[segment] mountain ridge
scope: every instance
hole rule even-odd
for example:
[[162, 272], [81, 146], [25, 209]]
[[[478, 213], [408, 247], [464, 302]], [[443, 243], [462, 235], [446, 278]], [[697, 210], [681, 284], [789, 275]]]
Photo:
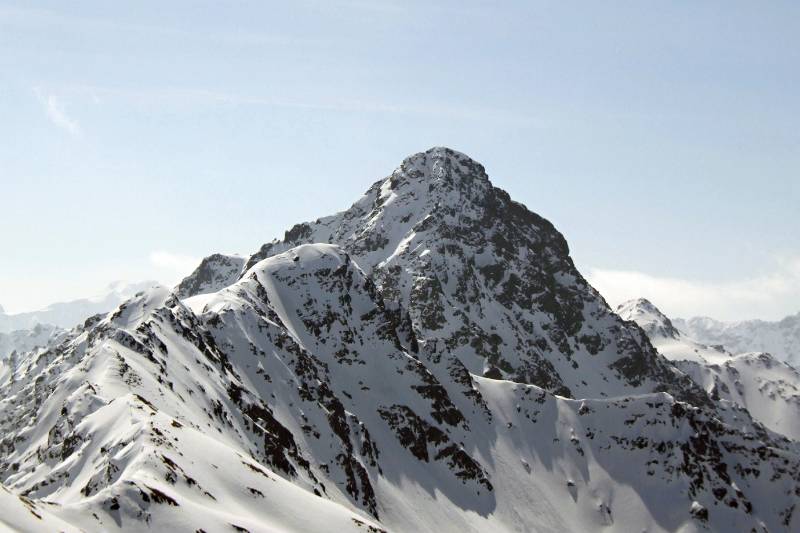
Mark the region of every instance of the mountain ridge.
[[[350, 209], [289, 230], [287, 239], [267, 244], [247, 260], [233, 282], [210, 293], [213, 283], [187, 283], [185, 292], [155, 286], [70, 330], [64, 340], [0, 366], [0, 483], [54, 517], [88, 530], [407, 531], [633, 530], [688, 531], [764, 528], [789, 531], [800, 526], [800, 444], [765, 428], [745, 410], [722, 405], [654, 349], [641, 327], [619, 318], [574, 267], [562, 234], [491, 185], [482, 166], [460, 154], [439, 148], [417, 155], [368, 190]], [[224, 284], [236, 268], [214, 259], [198, 279]], [[0, 510], [19, 508], [21, 499], [0, 499]], [[433, 179], [438, 192], [431, 197], [421, 179]]]

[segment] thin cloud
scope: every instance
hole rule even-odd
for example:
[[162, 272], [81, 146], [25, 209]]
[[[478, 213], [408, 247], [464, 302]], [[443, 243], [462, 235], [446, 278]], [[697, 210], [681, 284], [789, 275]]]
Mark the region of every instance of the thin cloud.
[[730, 282], [714, 283], [676, 278], [654, 276], [643, 272], [601, 269], [591, 269], [587, 279], [606, 299], [612, 307], [632, 298], [646, 297], [671, 317], [686, 317], [704, 315], [723, 320], [740, 320], [756, 318], [775, 320], [800, 311], [800, 257], [778, 260], [773, 272], [762, 275]]
[[109, 99], [125, 100], [139, 106], [163, 106], [180, 107], [204, 105], [223, 106], [256, 106], [343, 113], [362, 113], [424, 116], [458, 120], [528, 126], [537, 125], [544, 127], [548, 124], [543, 120], [499, 109], [475, 106], [469, 107], [433, 104], [407, 104], [355, 99], [331, 99], [325, 98], [305, 100], [291, 99], [267, 96], [257, 96], [203, 89], [179, 88], [168, 87], [130, 88], [107, 87], [96, 85], [73, 85], [62, 86], [61, 90], [76, 96], [90, 97], [94, 102]]
[[150, 263], [155, 267], [165, 272], [172, 278], [170, 281], [178, 279], [191, 273], [197, 267], [200, 262], [198, 258], [191, 256], [181, 254], [177, 254], [161, 250], [151, 252], [149, 257]]
[[265, 32], [253, 33], [240, 30], [234, 31], [210, 31], [198, 32], [175, 27], [132, 23], [111, 19], [95, 17], [77, 16], [50, 9], [19, 7], [0, 7], [0, 22], [22, 28], [48, 29], [53, 28], [92, 32], [103, 31], [122, 32], [153, 37], [199, 41], [212, 41], [224, 44], [241, 45], [273, 45], [324, 44], [323, 40], [277, 35], [273, 32]]
[[45, 94], [41, 89], [37, 88], [34, 91], [37, 97], [44, 107], [45, 112], [48, 119], [52, 124], [65, 131], [74, 137], [79, 137], [82, 131], [78, 121], [68, 116], [58, 99], [54, 94]]

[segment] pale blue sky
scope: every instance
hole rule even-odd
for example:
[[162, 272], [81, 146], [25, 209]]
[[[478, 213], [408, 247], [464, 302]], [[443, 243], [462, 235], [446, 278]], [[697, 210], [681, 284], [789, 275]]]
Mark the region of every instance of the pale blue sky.
[[576, 263], [612, 301], [644, 293], [672, 314], [711, 314], [720, 318], [777, 317], [800, 310], [800, 9], [798, 2], [474, 2], [306, 1], [286, 2], [68, 2], [0, 1], [0, 302], [10, 311], [34, 309], [50, 302], [90, 294], [117, 278], [175, 281], [194, 259], [215, 251], [250, 253], [294, 223], [347, 208], [372, 182], [389, 173], [407, 154], [446, 144], [485, 164], [494, 183], [556, 224], [569, 240]]

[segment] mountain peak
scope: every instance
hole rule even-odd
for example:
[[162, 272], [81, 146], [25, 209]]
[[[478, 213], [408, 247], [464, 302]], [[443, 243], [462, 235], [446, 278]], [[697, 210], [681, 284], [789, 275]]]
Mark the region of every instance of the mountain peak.
[[400, 179], [405, 178], [411, 181], [428, 183], [430, 193], [436, 184], [444, 184], [455, 186], [459, 189], [470, 189], [474, 186], [482, 192], [486, 192], [491, 186], [487, 173], [482, 165], [465, 154], [446, 147], [437, 146], [425, 151], [414, 154], [406, 158], [390, 178], [393, 185]]
[[[538, 385], [563, 396], [617, 395], [632, 383], [639, 391], [670, 390], [677, 398], [703, 402], [702, 391], [686, 378], [674, 376], [652, 348], [619, 340], [617, 328], [631, 328], [631, 334], [644, 338], [644, 332], [625, 324], [600, 301], [573, 264], [566, 241], [551, 223], [510, 198], [508, 193], [492, 185], [483, 166], [460, 152], [442, 146], [408, 156], [390, 175], [374, 183], [347, 211], [296, 225], [286, 232], [283, 240], [265, 243], [247, 262], [240, 278], [260, 261], [304, 244], [322, 243], [339, 245], [374, 283], [386, 301], [407, 313], [409, 331], [423, 341], [429, 357], [464, 373], [499, 377], [520, 383]], [[568, 339], [578, 334], [588, 321], [603, 333], [585, 335], [572, 344]], [[582, 378], [581, 363], [601, 376], [598, 387]]]
[[425, 151], [416, 153], [409, 156], [404, 159], [403, 164], [425, 165], [428, 162], [436, 162], [440, 163], [445, 162], [452, 164], [479, 165], [480, 164], [467, 155], [463, 153], [445, 146], [435, 146]]
[[174, 288], [179, 298], [185, 298], [191, 296], [215, 292], [233, 283], [241, 274], [246, 258], [236, 255], [228, 255], [216, 253], [204, 258], [195, 270]]
[[617, 307], [616, 312], [623, 319], [636, 322], [639, 326], [643, 328], [650, 338], [657, 336], [668, 338], [676, 338], [680, 336], [679, 332], [674, 326], [668, 317], [661, 312], [654, 304], [645, 298], [638, 298], [624, 302]]
[[636, 298], [624, 302], [617, 307], [618, 311], [626, 310], [644, 312], [666, 318], [666, 316], [649, 300], [645, 298]]

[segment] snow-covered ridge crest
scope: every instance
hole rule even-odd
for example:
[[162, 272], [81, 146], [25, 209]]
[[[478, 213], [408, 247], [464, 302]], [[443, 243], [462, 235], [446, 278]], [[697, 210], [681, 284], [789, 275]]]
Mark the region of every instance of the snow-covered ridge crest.
[[[157, 287], [136, 295], [103, 318], [94, 319], [74, 332], [72, 340], [45, 353], [29, 354], [17, 364], [10, 379], [3, 377], [2, 424], [6, 437], [0, 443], [2, 480], [31, 497], [59, 503], [55, 510], [87, 529], [140, 529], [146, 524], [156, 528], [178, 523], [185, 529], [320, 530], [330, 527], [344, 531], [377, 526], [372, 520], [327, 499], [320, 501], [309, 489], [320, 484], [311, 477], [288, 482], [270, 472], [270, 468], [310, 476], [309, 464], [288, 443], [265, 441], [264, 432], [292, 440], [288, 431], [236, 376], [244, 369], [237, 369], [197, 318], [166, 288]], [[205, 434], [212, 413], [221, 417], [216, 439]], [[271, 511], [264, 512], [264, 500], [271, 502]], [[41, 470], [43, 455], [49, 467]], [[303, 514], [307, 508], [315, 509], [312, 515]]]

